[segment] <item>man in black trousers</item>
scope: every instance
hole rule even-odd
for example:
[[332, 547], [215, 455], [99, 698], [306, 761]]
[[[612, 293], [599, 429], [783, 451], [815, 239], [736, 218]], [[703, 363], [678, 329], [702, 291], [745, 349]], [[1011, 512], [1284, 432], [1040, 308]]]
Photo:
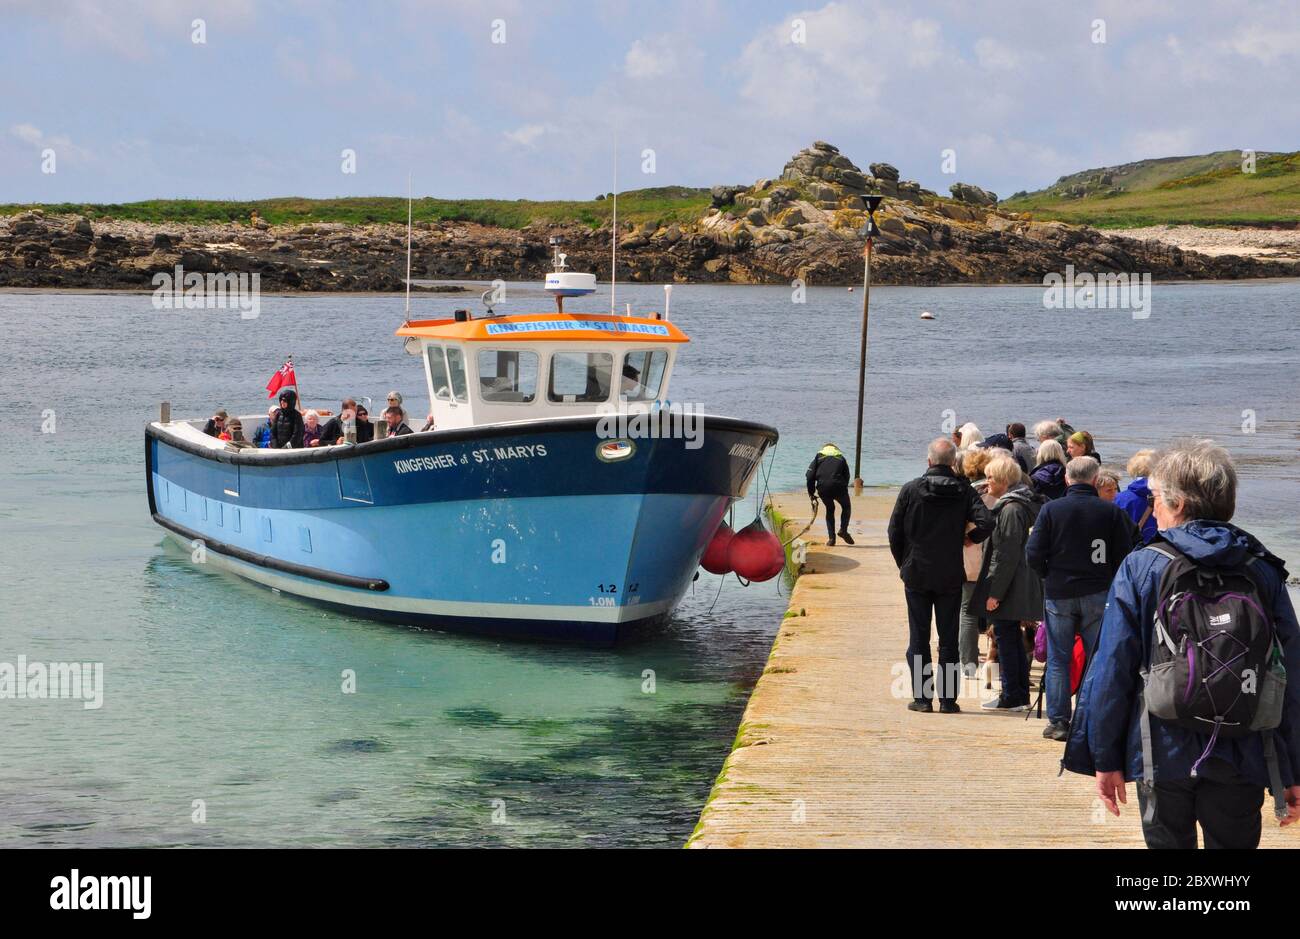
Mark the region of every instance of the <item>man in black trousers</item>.
[[[949, 438], [937, 438], [928, 447], [928, 468], [924, 475], [905, 484], [900, 491], [888, 525], [889, 544], [905, 588], [910, 636], [907, 654], [914, 698], [907, 708], [916, 711], [932, 712], [932, 697], [940, 698], [940, 713], [959, 713], [956, 697], [959, 682], [958, 637], [962, 586], [965, 578], [963, 548], [967, 541], [978, 544], [987, 538], [995, 526], [994, 518], [969, 482], [955, 473], [956, 449]], [[932, 674], [930, 642], [932, 613], [939, 637], [939, 674]], [[975, 525], [967, 536], [967, 523]]]
[[837, 502], [841, 509], [839, 535], [848, 544], [855, 544], [847, 529], [851, 516], [851, 505], [848, 489], [850, 474], [848, 464], [841, 451], [832, 443], [827, 443], [814, 458], [806, 473], [807, 490], [810, 500], [819, 497], [825, 507], [829, 546], [836, 546], [836, 528], [835, 509]]

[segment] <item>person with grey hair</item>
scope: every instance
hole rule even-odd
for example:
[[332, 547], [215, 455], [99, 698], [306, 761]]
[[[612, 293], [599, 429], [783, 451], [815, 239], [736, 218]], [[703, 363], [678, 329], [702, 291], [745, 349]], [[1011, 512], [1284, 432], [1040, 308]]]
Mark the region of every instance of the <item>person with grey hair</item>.
[[1043, 736], [1063, 742], [1069, 734], [1072, 694], [1070, 668], [1076, 636], [1081, 636], [1086, 654], [1095, 647], [1105, 605], [1106, 593], [1120, 564], [1135, 546], [1135, 529], [1124, 510], [1099, 498], [1095, 483], [1100, 467], [1092, 457], [1077, 457], [1066, 464], [1064, 497], [1050, 501], [1039, 514], [1025, 548], [1029, 565], [1043, 578], [1045, 599], [1044, 627], [1047, 631], [1047, 659], [1045, 669], [1045, 693], [1049, 723]]
[[[939, 697], [941, 713], [959, 713], [956, 696], [960, 680], [959, 649], [959, 621], [965, 570], [963, 560], [963, 544], [983, 542], [994, 528], [992, 515], [968, 480], [955, 474], [956, 448], [949, 438], [937, 438], [928, 446], [926, 473], [902, 486], [888, 524], [889, 546], [899, 569], [908, 609], [909, 637], [907, 656], [912, 682], [912, 701], [907, 708], [916, 711], [933, 711], [932, 698]], [[939, 636], [938, 674], [934, 672], [931, 655], [931, 617]]]
[[1049, 500], [1063, 497], [1067, 484], [1065, 480], [1065, 454], [1060, 444], [1056, 440], [1050, 439], [1043, 442], [1038, 449], [1035, 465], [1029, 473], [1035, 490]]
[[1115, 502], [1119, 492], [1120, 476], [1118, 472], [1110, 468], [1102, 466], [1098, 473], [1094, 484], [1101, 499], [1108, 502]]
[[[1063, 769], [1094, 777], [1100, 799], [1111, 813], [1119, 816], [1119, 804], [1126, 804], [1126, 782], [1136, 781], [1144, 838], [1150, 848], [1196, 848], [1198, 823], [1206, 848], [1253, 848], [1259, 846], [1265, 786], [1274, 792], [1274, 815], [1283, 827], [1300, 818], [1300, 696], [1294, 676], [1300, 675], [1300, 625], [1286, 587], [1286, 566], [1253, 536], [1232, 524], [1237, 490], [1237, 474], [1228, 453], [1207, 440], [1174, 447], [1156, 461], [1149, 480], [1160, 538], [1124, 559], [1108, 594], [1100, 642], [1080, 690], [1078, 708], [1062, 762]], [[1206, 608], [1214, 613], [1207, 624], [1235, 636], [1234, 617], [1270, 625], [1280, 666], [1291, 677], [1266, 727], [1278, 722], [1268, 735], [1256, 732], [1219, 735], [1219, 722], [1206, 722], [1203, 731], [1148, 713], [1144, 686], [1155, 681], [1148, 663], [1158, 616], [1191, 649], [1201, 648], [1183, 628], [1189, 624], [1167, 608], [1167, 590], [1186, 582], [1177, 570], [1190, 572], [1219, 605]], [[1221, 670], [1234, 699], [1228, 711], [1248, 692], [1232, 661], [1225, 660], [1203, 678], [1207, 683]], [[1264, 678], [1256, 695], [1262, 709]], [[1221, 594], [1228, 582], [1240, 586]]]
[[1049, 420], [1044, 420], [1034, 424], [1033, 431], [1039, 445], [1049, 440], [1059, 440], [1061, 427], [1055, 421]]
[[1026, 564], [1024, 545], [1044, 502], [1023, 481], [1023, 471], [1011, 455], [1007, 454], [992, 461], [987, 468], [988, 494], [994, 497], [995, 528], [986, 544], [978, 581], [968, 601], [967, 611], [992, 621], [1002, 685], [1000, 695], [980, 706], [986, 710], [1019, 711], [1029, 706], [1029, 664], [1021, 628], [1021, 621], [1038, 619], [1044, 604], [1040, 577]]

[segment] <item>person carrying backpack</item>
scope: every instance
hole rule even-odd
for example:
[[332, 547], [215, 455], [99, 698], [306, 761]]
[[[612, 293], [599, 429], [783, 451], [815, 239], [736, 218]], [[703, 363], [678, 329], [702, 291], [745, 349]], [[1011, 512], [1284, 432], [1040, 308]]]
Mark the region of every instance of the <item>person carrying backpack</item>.
[[1159, 459], [1149, 478], [1160, 537], [1124, 560], [1109, 591], [1097, 652], [1088, 663], [1061, 768], [1095, 777], [1100, 799], [1113, 815], [1126, 803], [1126, 783], [1135, 780], [1146, 846], [1196, 848], [1198, 823], [1207, 848], [1257, 848], [1262, 831], [1261, 809], [1266, 788], [1273, 793], [1273, 814], [1284, 827], [1300, 817], [1300, 627], [1285, 585], [1287, 575], [1282, 561], [1267, 551], [1255, 537], [1231, 524], [1238, 478], [1227, 452], [1207, 441], [1170, 450]]

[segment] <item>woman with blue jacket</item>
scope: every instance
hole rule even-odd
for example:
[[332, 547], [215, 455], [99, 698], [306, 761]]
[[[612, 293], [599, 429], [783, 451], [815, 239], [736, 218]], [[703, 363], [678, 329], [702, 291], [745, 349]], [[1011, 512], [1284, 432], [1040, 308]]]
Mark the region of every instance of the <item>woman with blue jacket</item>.
[[1129, 485], [1116, 496], [1115, 504], [1126, 511], [1136, 526], [1140, 527], [1142, 544], [1149, 544], [1156, 536], [1158, 531], [1147, 478], [1150, 473], [1155, 450], [1145, 449], [1137, 452], [1130, 459], [1126, 468], [1127, 474], [1133, 478]]

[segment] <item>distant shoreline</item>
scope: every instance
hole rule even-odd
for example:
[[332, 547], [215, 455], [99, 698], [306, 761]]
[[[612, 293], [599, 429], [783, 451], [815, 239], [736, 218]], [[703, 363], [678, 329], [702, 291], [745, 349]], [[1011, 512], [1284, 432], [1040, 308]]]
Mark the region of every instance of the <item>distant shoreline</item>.
[[[376, 294], [405, 292], [408, 234], [405, 225], [322, 223], [300, 225], [240, 224], [189, 225], [115, 221], [33, 211], [0, 219], [0, 291], [16, 288], [146, 292], [189, 275], [224, 278], [258, 275], [258, 292], [265, 295]], [[871, 264], [874, 286], [1043, 285], [1045, 276], [1070, 270], [1095, 276], [1127, 273], [1160, 282], [1237, 281], [1300, 276], [1294, 263], [1265, 256], [1241, 256], [1225, 250], [1203, 253], [1150, 237], [1135, 238], [951, 201], [914, 202], [900, 197], [881, 209]], [[864, 238], [857, 223], [866, 213], [854, 208], [828, 209], [796, 198], [773, 219], [760, 207], [744, 207], [758, 195], [741, 193], [726, 208], [713, 208], [695, 223], [646, 223], [625, 228], [620, 216], [617, 281], [644, 284], [749, 284], [856, 287], [862, 283]], [[549, 239], [559, 238], [571, 269], [593, 273], [600, 281], [609, 282], [611, 228], [538, 223], [515, 229], [461, 221], [422, 222], [411, 234], [410, 273], [417, 292], [465, 292], [457, 283], [541, 282], [553, 265]], [[760, 204], [794, 192], [792, 187], [765, 181]]]
[[[153, 289], [132, 287], [15, 287], [0, 285], [0, 295], [134, 295], [147, 296], [153, 294]], [[1043, 284], [1020, 282], [953, 282], [938, 284], [892, 284], [872, 283], [873, 291], [897, 289], [1004, 288], [1043, 289]], [[1200, 279], [1153, 279], [1153, 285], [1198, 286], [1232, 284], [1267, 284], [1300, 282], [1300, 268], [1295, 276]], [[369, 291], [365, 290], [320, 291], [262, 290], [263, 297], [306, 298], [349, 297], [379, 297], [402, 298], [405, 292], [400, 290]], [[431, 290], [413, 286], [413, 296], [468, 296], [492, 286], [489, 281], [465, 282], [461, 290]], [[783, 286], [779, 285], [711, 281], [685, 282], [673, 282], [673, 287], [724, 287], [745, 288]], [[846, 285], [809, 283], [806, 289], [847, 291]], [[618, 287], [662, 287], [657, 283], [620, 283]], [[507, 280], [506, 284], [531, 284], [532, 280]], [[215, 312], [211, 310], [195, 310], [194, 312]]]

